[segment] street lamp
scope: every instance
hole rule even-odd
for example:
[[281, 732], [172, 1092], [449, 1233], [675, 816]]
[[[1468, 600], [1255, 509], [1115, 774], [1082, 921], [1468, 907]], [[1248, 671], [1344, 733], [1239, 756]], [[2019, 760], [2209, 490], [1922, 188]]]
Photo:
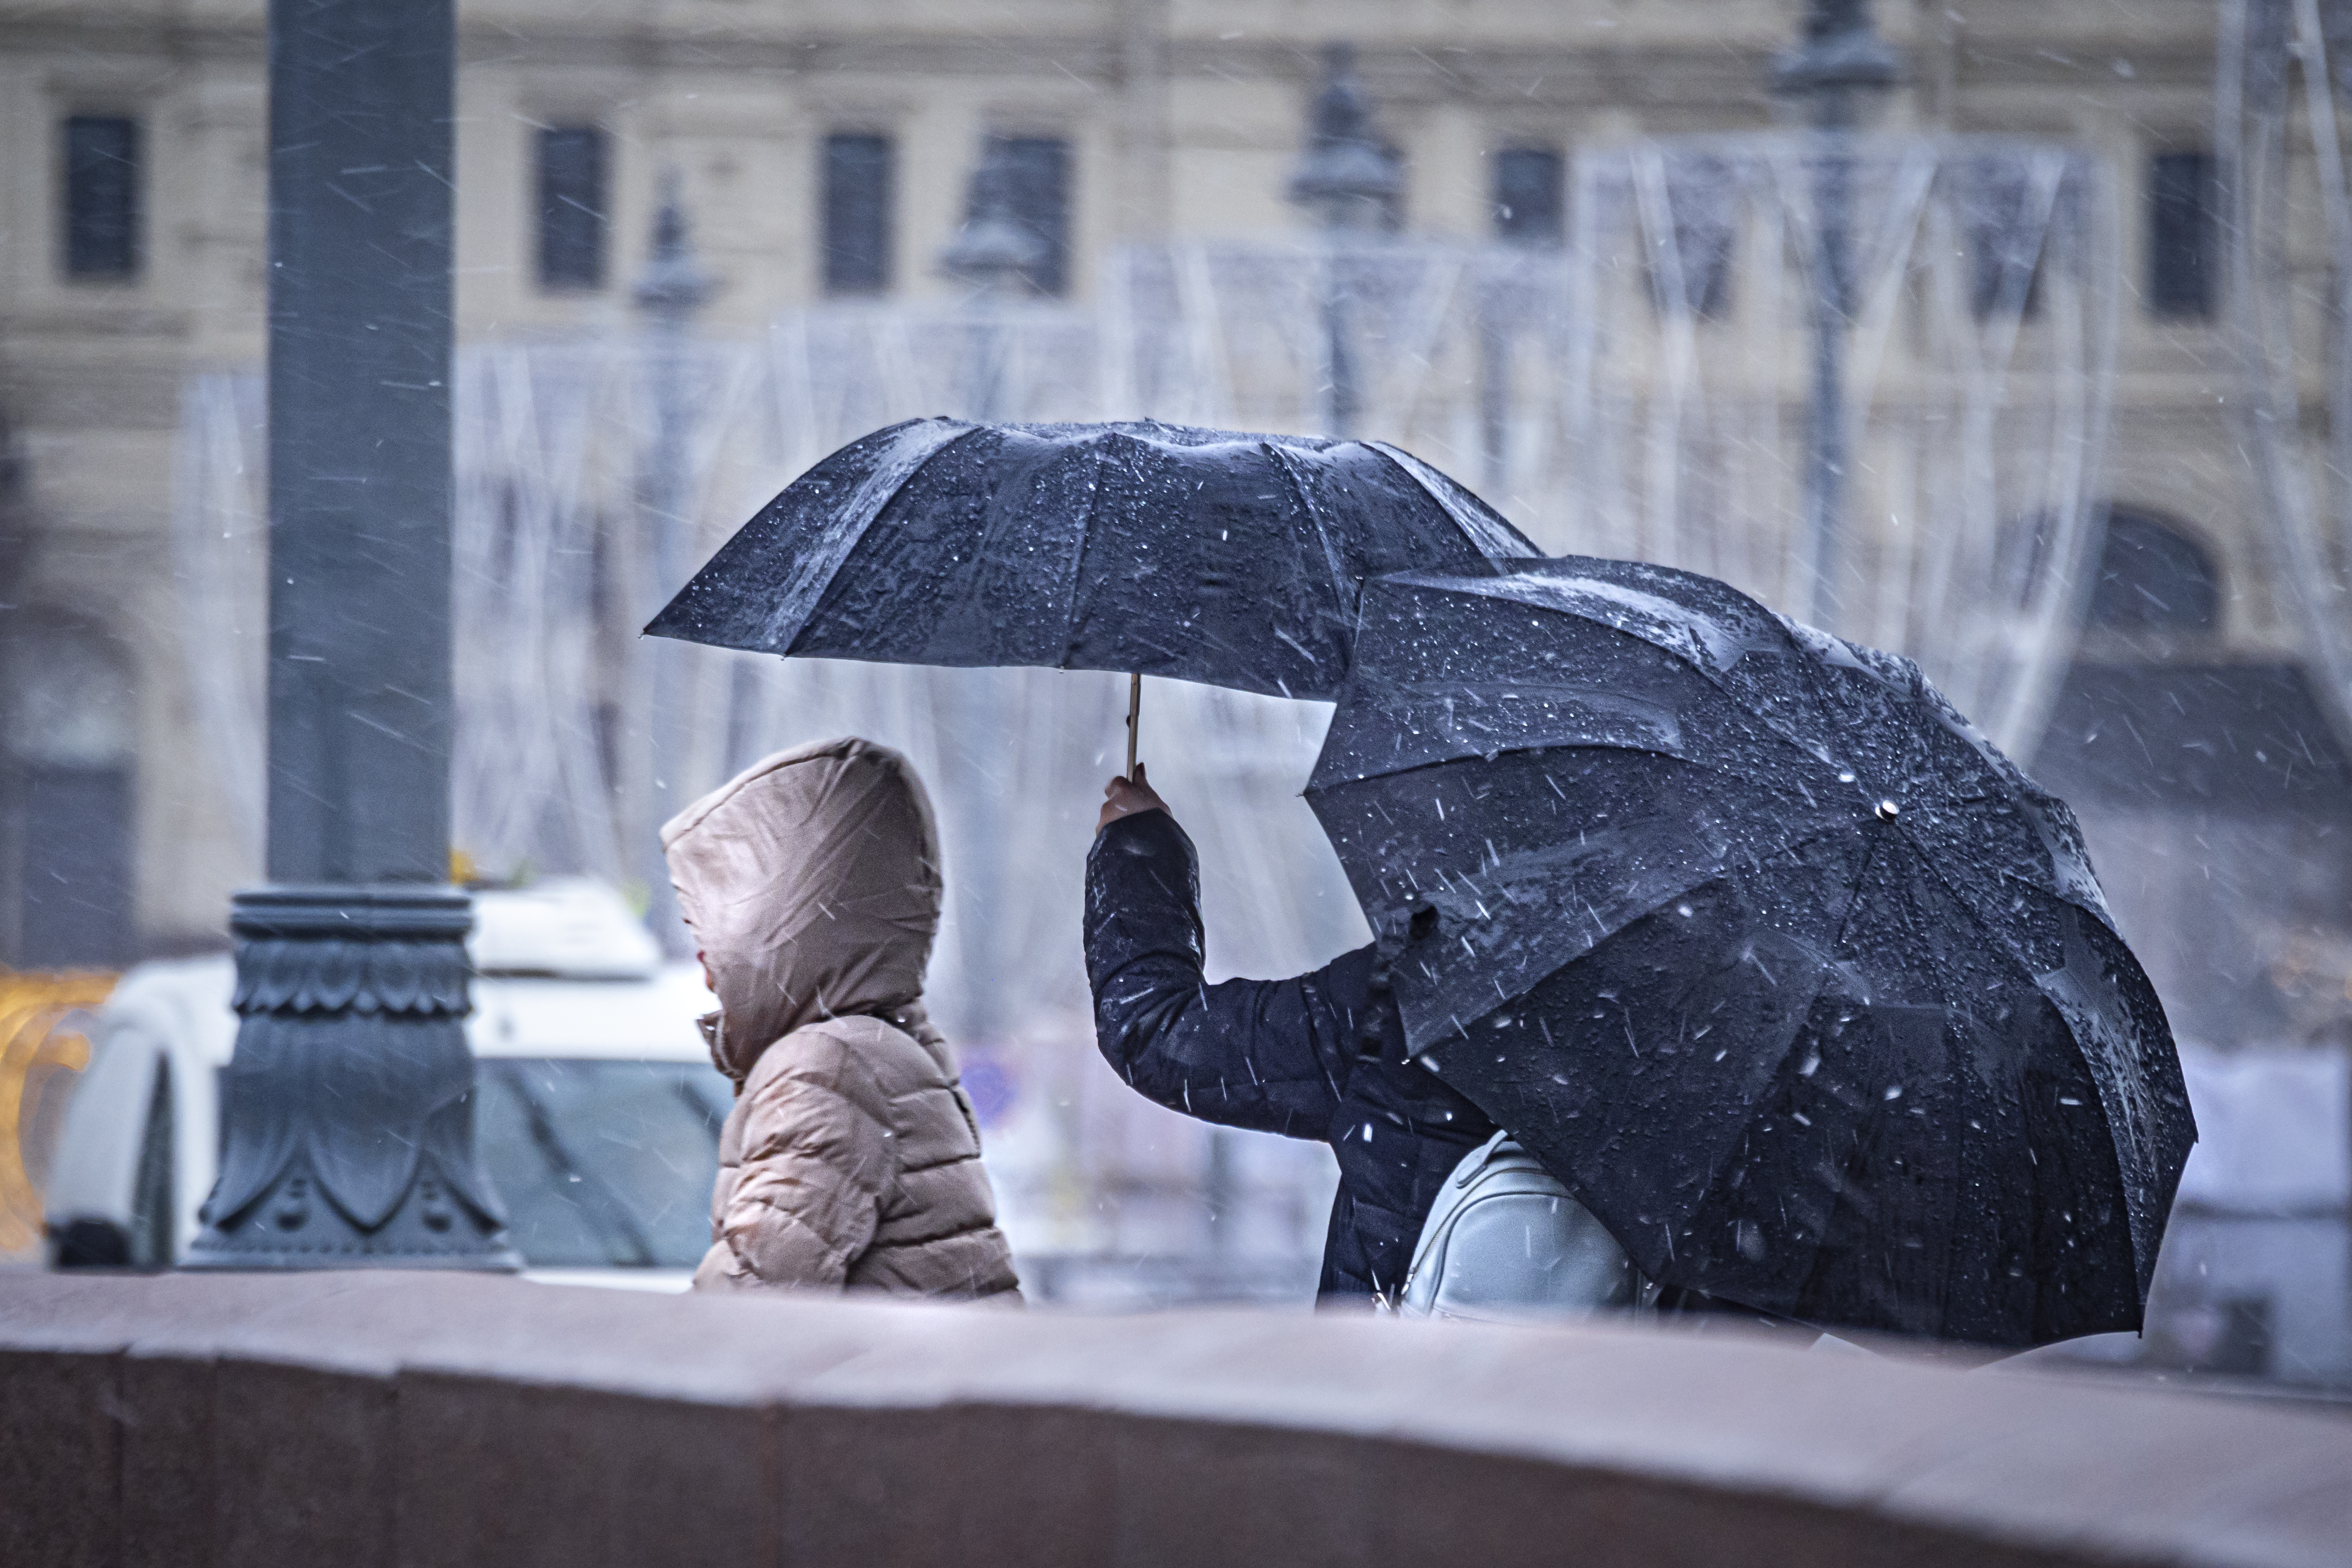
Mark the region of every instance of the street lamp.
[[680, 177], [675, 169], [665, 172], [647, 264], [633, 291], [633, 300], [653, 331], [673, 341], [683, 337], [694, 318], [709, 301], [716, 288], [715, 279], [702, 268], [692, 248], [689, 224], [682, 204]]
[[1323, 83], [1310, 109], [1307, 148], [1288, 182], [1287, 199], [1309, 211], [1325, 237], [1318, 305], [1324, 324], [1326, 424], [1328, 435], [1349, 436], [1360, 409], [1360, 395], [1347, 310], [1347, 290], [1339, 274], [1339, 253], [1349, 237], [1382, 230], [1402, 184], [1393, 160], [1374, 133], [1370, 103], [1355, 75], [1353, 46], [1337, 41], [1325, 46]]
[[[639, 474], [640, 560], [650, 576], [629, 624], [643, 626], [690, 571], [692, 484], [688, 458], [692, 416], [689, 386], [691, 324], [717, 287], [694, 254], [677, 173], [664, 174], [648, 259], [631, 296], [645, 324], [643, 363], [652, 426]], [[628, 823], [647, 899], [647, 922], [667, 951], [678, 957], [690, 951], [656, 828], [684, 800], [671, 790], [687, 778], [691, 725], [686, 689], [686, 645], [650, 639], [638, 643], [639, 672], [635, 693], [645, 716], [632, 763], [632, 795], [650, 808], [645, 819]]]
[[1381, 228], [1402, 184], [1394, 163], [1374, 132], [1370, 102], [1355, 74], [1353, 45], [1335, 41], [1324, 47], [1324, 80], [1310, 109], [1307, 145], [1290, 179], [1287, 194], [1293, 203], [1307, 208], [1327, 231], [1374, 231]]
[[1047, 257], [1046, 242], [1019, 217], [1015, 188], [1016, 171], [1010, 148], [1001, 138], [988, 141], [970, 179], [966, 221], [938, 258], [939, 272], [969, 287], [966, 307], [974, 325], [974, 361], [968, 406], [971, 418], [985, 421], [999, 417], [1003, 394], [1004, 332], [998, 319], [1003, 302], [1019, 296]]
[[1853, 305], [1851, 239], [1853, 162], [1850, 140], [1900, 77], [1900, 59], [1874, 33], [1866, 0], [1811, 0], [1801, 42], [1775, 58], [1769, 89], [1820, 141], [1811, 161], [1816, 239], [1811, 283], [1813, 360], [1803, 478], [1804, 557], [1809, 570], [1805, 619], [1822, 622], [1832, 608], [1830, 589], [1840, 559], [1849, 459], [1846, 444], [1843, 359]]
[[[1003, 318], [1008, 303], [1023, 295], [1049, 255], [1047, 242], [1020, 217], [1014, 153], [1003, 138], [987, 139], [969, 181], [965, 221], [937, 258], [939, 272], [968, 289], [961, 308], [971, 331], [966, 416], [977, 421], [996, 421], [1010, 412], [1005, 384], [1011, 330]], [[942, 793], [959, 832], [957, 854], [964, 886], [979, 891], [961, 898], [961, 910], [985, 910], [1005, 888], [1006, 774], [990, 764], [994, 753], [987, 741], [970, 744], [961, 738], [1001, 736], [1005, 709], [1023, 700], [1018, 673], [998, 670], [967, 676], [955, 702], [941, 708], [940, 763], [949, 787]], [[958, 944], [971, 982], [963, 988], [961, 1033], [986, 1046], [1000, 1045], [1004, 1023], [1001, 976], [1007, 973], [1006, 935], [1000, 923], [983, 918], [958, 921]]]
[[210, 1268], [518, 1268], [495, 1196], [474, 1159], [472, 1059], [467, 1047], [469, 897], [448, 884], [451, 726], [452, 0], [271, 0], [269, 12], [268, 885], [234, 898], [238, 1039], [223, 1086], [221, 1170], [186, 1265]]

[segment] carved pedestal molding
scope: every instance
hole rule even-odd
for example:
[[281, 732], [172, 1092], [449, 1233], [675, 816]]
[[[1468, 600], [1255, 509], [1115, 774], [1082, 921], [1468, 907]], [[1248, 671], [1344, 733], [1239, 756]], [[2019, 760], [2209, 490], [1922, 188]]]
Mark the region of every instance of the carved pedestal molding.
[[504, 1215], [473, 1153], [473, 1068], [462, 1022], [470, 1010], [465, 938], [471, 927], [470, 900], [450, 888], [379, 887], [276, 887], [237, 895], [233, 908], [239, 1037], [223, 1088], [224, 1164], [185, 1267], [221, 1268], [355, 1267], [520, 1268], [503, 1233]]

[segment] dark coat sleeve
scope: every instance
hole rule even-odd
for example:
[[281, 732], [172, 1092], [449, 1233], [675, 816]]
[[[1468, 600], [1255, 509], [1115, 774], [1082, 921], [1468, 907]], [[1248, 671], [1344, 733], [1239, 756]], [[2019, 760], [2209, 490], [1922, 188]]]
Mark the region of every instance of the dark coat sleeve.
[[1159, 1103], [1208, 1121], [1307, 1139], [1326, 1140], [1348, 1087], [1368, 999], [1373, 951], [1361, 948], [1313, 973], [1286, 979], [1204, 983], [1196, 858], [1190, 838], [1167, 813], [1155, 811], [1121, 817], [1101, 831], [1089, 856], [1087, 882], [1086, 952], [1100, 1050], [1112, 1068], [1135, 1089]]

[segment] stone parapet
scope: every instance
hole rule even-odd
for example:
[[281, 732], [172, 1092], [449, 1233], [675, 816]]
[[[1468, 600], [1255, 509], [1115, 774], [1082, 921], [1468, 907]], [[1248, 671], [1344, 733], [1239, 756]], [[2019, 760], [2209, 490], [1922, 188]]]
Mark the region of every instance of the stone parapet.
[[377, 1273], [133, 1277], [0, 1276], [0, 1563], [376, 1567], [509, 1565], [1220, 1564], [2352, 1564], [2352, 1422], [2285, 1408], [1892, 1359], [1822, 1355], [1740, 1336], [1610, 1328], [1507, 1329], [1230, 1311], [1112, 1318], [829, 1299], [667, 1298], [472, 1276]]

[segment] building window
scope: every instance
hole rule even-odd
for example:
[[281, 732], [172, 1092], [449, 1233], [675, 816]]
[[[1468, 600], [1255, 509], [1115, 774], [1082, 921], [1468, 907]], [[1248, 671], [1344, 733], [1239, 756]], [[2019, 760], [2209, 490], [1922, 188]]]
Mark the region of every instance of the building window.
[[114, 641], [97, 627], [19, 607], [0, 647], [0, 964], [22, 968], [118, 967], [133, 951], [134, 691], [129, 662]]
[[2110, 514], [2088, 613], [2093, 626], [2134, 632], [2197, 633], [2217, 629], [2220, 611], [2218, 575], [2205, 549], [2180, 531], [2145, 515], [2117, 509]]
[[540, 285], [546, 289], [593, 289], [604, 282], [607, 219], [606, 207], [607, 163], [604, 133], [594, 126], [542, 128], [538, 137], [538, 274]]
[[2202, 151], [2157, 153], [2152, 161], [2149, 184], [2149, 255], [2148, 309], [2157, 317], [2179, 320], [2210, 320], [2214, 306], [2215, 199], [2214, 160]]
[[140, 140], [137, 121], [122, 117], [76, 115], [64, 122], [64, 269], [70, 279], [128, 279], [136, 276], [140, 263]]
[[1005, 138], [999, 143], [1005, 167], [1013, 217], [1043, 243], [1043, 258], [1030, 274], [1031, 287], [1040, 294], [1058, 296], [1067, 292], [1069, 262], [1069, 149], [1066, 141], [1054, 138]]
[[1496, 235], [1504, 239], [1535, 245], [1558, 246], [1564, 237], [1563, 183], [1564, 161], [1560, 153], [1553, 148], [1517, 147], [1497, 152], [1494, 163], [1494, 219]]
[[823, 264], [824, 290], [834, 294], [881, 293], [889, 284], [893, 191], [893, 146], [889, 139], [878, 134], [828, 134], [824, 143], [823, 194]]

